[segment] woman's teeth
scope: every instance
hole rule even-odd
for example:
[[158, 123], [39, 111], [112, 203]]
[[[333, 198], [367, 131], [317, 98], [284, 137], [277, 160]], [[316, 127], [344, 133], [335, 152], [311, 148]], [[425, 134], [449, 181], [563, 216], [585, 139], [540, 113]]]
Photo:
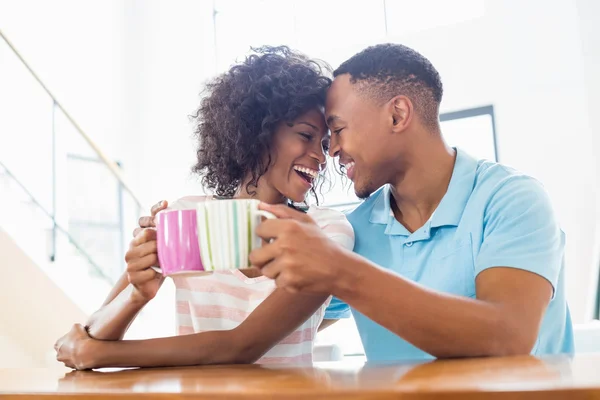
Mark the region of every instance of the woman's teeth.
[[296, 165], [292, 168], [295, 170], [302, 173], [312, 180], [314, 180], [318, 175], [318, 171], [305, 167]]

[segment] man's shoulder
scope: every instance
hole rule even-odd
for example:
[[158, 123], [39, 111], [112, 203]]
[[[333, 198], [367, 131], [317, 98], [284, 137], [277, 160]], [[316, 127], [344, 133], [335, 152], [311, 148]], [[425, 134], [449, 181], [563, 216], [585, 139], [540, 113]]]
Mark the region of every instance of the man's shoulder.
[[475, 185], [487, 182], [500, 182], [504, 180], [527, 175], [513, 168], [503, 164], [483, 159], [479, 159], [477, 164]]
[[[523, 229], [527, 226], [533, 226], [542, 221], [555, 221], [556, 217], [550, 196], [543, 184], [534, 177], [515, 169], [498, 163], [484, 162], [479, 164], [476, 174], [473, 189], [463, 215], [463, 220], [472, 222], [481, 221], [484, 227], [496, 227], [503, 226], [507, 229]], [[520, 221], [518, 226], [504, 225], [503, 221], [516, 220]]]
[[499, 197], [512, 196], [528, 192], [531, 194], [545, 195], [545, 189], [541, 182], [535, 178], [514, 168], [499, 163], [483, 160], [479, 162], [473, 187], [473, 195], [487, 203]]

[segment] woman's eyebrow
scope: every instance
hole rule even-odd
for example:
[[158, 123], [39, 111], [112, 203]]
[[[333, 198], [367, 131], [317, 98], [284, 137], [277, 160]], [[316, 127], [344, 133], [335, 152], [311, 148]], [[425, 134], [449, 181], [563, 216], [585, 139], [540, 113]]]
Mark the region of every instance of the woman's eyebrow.
[[305, 122], [301, 121], [301, 122], [296, 123], [299, 124], [304, 124], [311, 127], [316, 131], [318, 131], [318, 128], [314, 125], [307, 122]]

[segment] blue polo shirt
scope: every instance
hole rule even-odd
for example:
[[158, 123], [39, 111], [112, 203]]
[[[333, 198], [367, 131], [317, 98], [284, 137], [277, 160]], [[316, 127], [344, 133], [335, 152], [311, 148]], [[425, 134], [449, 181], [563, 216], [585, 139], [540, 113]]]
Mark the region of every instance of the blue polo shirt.
[[[572, 325], [566, 301], [563, 262], [565, 240], [546, 192], [538, 181], [511, 168], [492, 162], [475, 159], [458, 148], [455, 165], [447, 192], [429, 221], [412, 234], [394, 218], [390, 205], [390, 186], [384, 186], [347, 216], [355, 231], [355, 244], [354, 251], [382, 267], [431, 289], [451, 294], [475, 298], [475, 277], [484, 270], [495, 267], [510, 267], [530, 271], [548, 280], [554, 288], [554, 294], [546, 312], [532, 354], [536, 355], [574, 352]], [[353, 309], [352, 310], [367, 358], [371, 361], [434, 358]], [[325, 318], [332, 319], [349, 316], [350, 308], [340, 300], [334, 299], [326, 312]]]

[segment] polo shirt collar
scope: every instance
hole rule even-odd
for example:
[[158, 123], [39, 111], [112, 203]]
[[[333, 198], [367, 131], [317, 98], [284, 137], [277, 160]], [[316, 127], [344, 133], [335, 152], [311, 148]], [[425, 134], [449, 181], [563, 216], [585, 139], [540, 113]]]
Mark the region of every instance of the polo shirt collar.
[[[478, 161], [470, 155], [459, 149], [455, 149], [456, 153], [455, 163], [452, 175], [447, 191], [442, 200], [433, 214], [430, 221], [431, 227], [454, 226], [458, 226], [468, 200], [473, 190], [478, 165]], [[389, 185], [385, 185], [379, 193], [374, 202], [370, 217], [370, 223], [389, 225], [395, 221], [390, 204], [390, 198], [391, 194]]]

